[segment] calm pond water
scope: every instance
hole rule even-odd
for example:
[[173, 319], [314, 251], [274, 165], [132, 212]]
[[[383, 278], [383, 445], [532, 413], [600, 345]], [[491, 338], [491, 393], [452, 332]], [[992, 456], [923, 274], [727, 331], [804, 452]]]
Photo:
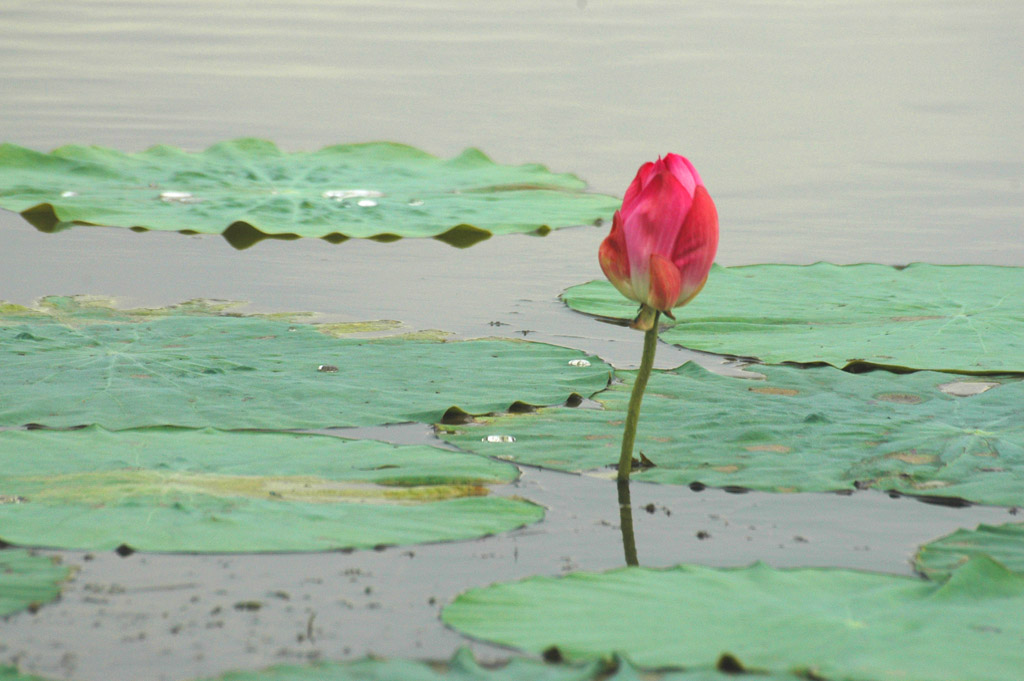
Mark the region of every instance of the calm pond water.
[[[538, 162], [580, 175], [597, 191], [620, 195], [641, 162], [670, 151], [688, 155], [700, 170], [722, 214], [721, 264], [839, 262], [1024, 264], [1024, 5], [1016, 1], [685, 2], [527, 1], [497, 3], [372, 1], [350, 2], [81, 0], [57, 3], [5, 0], [0, 21], [0, 139], [39, 150], [77, 142], [137, 151], [160, 142], [198, 150], [223, 139], [257, 135], [292, 151], [369, 140], [398, 140], [446, 157], [476, 145], [500, 163]], [[446, 658], [463, 640], [436, 622], [437, 609], [464, 587], [534, 574], [621, 565], [615, 487], [604, 481], [527, 470], [520, 492], [552, 507], [548, 522], [511, 535], [462, 544], [309, 557], [215, 557], [62, 555], [81, 570], [60, 604], [0, 622], [0, 660], [49, 677], [91, 679], [186, 678], [316, 657], [341, 660], [369, 653]], [[0, 299], [26, 304], [44, 295], [85, 293], [115, 297], [124, 306], [162, 305], [198, 297], [247, 301], [251, 310], [314, 310], [339, 319], [389, 318], [466, 335], [523, 335], [598, 353], [621, 367], [639, 358], [640, 335], [568, 312], [556, 300], [564, 287], [600, 276], [595, 253], [605, 230], [586, 226], [543, 237], [497, 237], [462, 252], [435, 241], [366, 242], [266, 241], [239, 252], [221, 238], [82, 227], [54, 235], [39, 233], [18, 215], [0, 211]], [[828, 565], [909, 573], [908, 558], [917, 544], [961, 526], [1005, 520], [1005, 510], [940, 508], [876, 494], [773, 496], [634, 485], [634, 502], [673, 510], [636, 516], [640, 563]], [[694, 355], [661, 347], [658, 363], [668, 367]], [[235, 601], [265, 600], [260, 612], [235, 611]], [[377, 434], [423, 441], [428, 431]], [[314, 640], [298, 641], [314, 613]], [[502, 652], [476, 644], [481, 654], [501, 657]]]

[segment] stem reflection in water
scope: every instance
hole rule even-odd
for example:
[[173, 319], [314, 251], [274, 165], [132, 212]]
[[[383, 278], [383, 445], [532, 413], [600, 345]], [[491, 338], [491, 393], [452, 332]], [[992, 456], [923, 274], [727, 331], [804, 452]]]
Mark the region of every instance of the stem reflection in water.
[[629, 485], [629, 480], [618, 479], [617, 483], [620, 512], [620, 521], [625, 559], [627, 566], [639, 566], [636, 550], [632, 514]]

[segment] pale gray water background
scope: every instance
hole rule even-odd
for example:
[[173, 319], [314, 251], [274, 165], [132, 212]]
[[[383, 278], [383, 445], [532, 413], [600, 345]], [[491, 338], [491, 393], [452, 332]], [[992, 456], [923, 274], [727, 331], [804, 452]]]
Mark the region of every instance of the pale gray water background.
[[[538, 162], [582, 176], [595, 190], [620, 195], [641, 162], [670, 151], [689, 155], [703, 175], [722, 216], [721, 262], [1024, 263], [1024, 2], [1006, 1], [688, 2], [284, 2], [4, 0], [0, 6], [0, 139], [41, 150], [76, 142], [136, 151], [161, 142], [198, 150], [223, 139], [259, 135], [290, 151], [381, 139], [406, 142], [447, 158], [476, 145], [500, 163]], [[496, 580], [622, 565], [614, 484], [527, 469], [515, 492], [550, 506], [544, 524], [476, 542], [313, 556], [210, 557], [60, 553], [80, 571], [57, 604], [0, 621], [0, 661], [46, 677], [83, 679], [187, 678], [305, 658], [348, 659], [366, 653], [444, 658], [465, 640], [436, 623], [437, 610], [462, 589]], [[595, 253], [605, 230], [586, 226], [539, 237], [497, 237], [462, 252], [435, 241], [366, 242], [266, 241], [238, 252], [220, 238], [84, 227], [53, 235], [40, 233], [15, 214], [0, 211], [0, 299], [26, 304], [44, 295], [84, 293], [114, 297], [125, 306], [157, 306], [199, 297], [241, 300], [253, 311], [311, 310], [336, 319], [397, 318], [411, 329], [440, 328], [464, 336], [511, 335], [579, 347], [626, 367], [639, 358], [640, 334], [568, 312], [556, 299], [564, 287], [600, 276]], [[946, 509], [882, 495], [742, 495], [633, 484], [640, 563], [821, 565], [905, 573], [916, 545], [961, 526], [1012, 519], [1004, 509]], [[415, 426], [370, 434], [400, 441], [430, 440], [427, 429]], [[693, 355], [661, 346], [658, 363], [669, 367]], [[234, 603], [261, 600], [257, 611], [235, 610]], [[503, 652], [475, 643], [477, 653], [494, 659]]]

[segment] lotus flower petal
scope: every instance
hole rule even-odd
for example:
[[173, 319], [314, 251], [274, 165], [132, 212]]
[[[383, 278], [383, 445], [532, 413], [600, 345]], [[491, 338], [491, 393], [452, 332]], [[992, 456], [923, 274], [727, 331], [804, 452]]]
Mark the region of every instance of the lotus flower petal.
[[600, 247], [599, 260], [605, 275], [625, 297], [672, 317], [671, 308], [682, 306], [698, 294], [706, 280], [716, 253], [718, 241], [718, 221], [717, 210], [699, 174], [689, 160], [676, 154], [670, 154], [642, 165], [625, 193], [622, 206], [615, 214], [611, 231]]

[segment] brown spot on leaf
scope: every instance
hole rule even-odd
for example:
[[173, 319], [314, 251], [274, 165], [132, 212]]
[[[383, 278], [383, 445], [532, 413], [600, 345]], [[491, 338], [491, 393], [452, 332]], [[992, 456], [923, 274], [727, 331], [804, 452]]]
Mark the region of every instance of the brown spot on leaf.
[[744, 448], [748, 451], [755, 452], [788, 453], [792, 451], [792, 448], [779, 444], [765, 444], [763, 445], [752, 445]]
[[886, 458], [895, 459], [909, 464], [916, 465], [929, 464], [937, 461], [938, 457], [932, 454], [920, 453], [915, 450], [908, 450], [906, 451], [895, 452], [886, 455]]
[[798, 395], [799, 391], [794, 389], [774, 387], [775, 386], [766, 386], [762, 387], [752, 387], [748, 388], [749, 391], [764, 394], [774, 395], [793, 396]]
[[910, 393], [894, 392], [882, 393], [876, 395], [875, 398], [882, 401], [901, 404], [918, 404], [924, 401], [922, 397], [918, 395]]
[[734, 473], [740, 470], [740, 466], [736, 465], [725, 465], [723, 466], [716, 466], [712, 467], [712, 470], [722, 473]]

